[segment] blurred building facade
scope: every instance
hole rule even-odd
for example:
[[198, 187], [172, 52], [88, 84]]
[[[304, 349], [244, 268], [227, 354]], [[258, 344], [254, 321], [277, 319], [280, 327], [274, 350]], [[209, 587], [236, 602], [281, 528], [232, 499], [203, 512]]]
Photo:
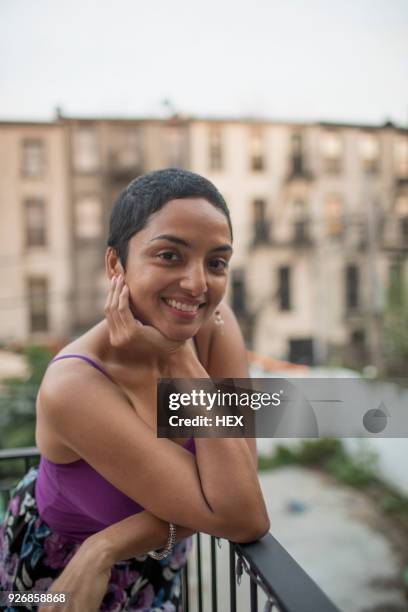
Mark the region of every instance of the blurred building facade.
[[228, 298], [240, 320], [249, 346], [259, 353], [314, 365], [334, 361], [356, 366], [372, 361], [381, 366], [383, 321], [390, 285], [402, 288], [407, 285], [408, 223], [408, 131], [391, 125], [371, 126], [318, 123], [303, 124], [237, 120], [210, 120], [174, 117], [170, 119], [78, 119], [61, 117], [49, 124], [0, 123], [0, 159], [3, 171], [0, 182], [1, 258], [5, 283], [2, 292], [0, 341], [35, 341], [42, 338], [72, 336], [101, 318], [106, 292], [104, 257], [109, 214], [115, 197], [131, 179], [150, 170], [168, 166], [188, 168], [210, 178], [222, 192], [230, 206], [234, 229], [234, 252]]
[[307, 364], [340, 363], [356, 366], [370, 362], [382, 367], [383, 351], [382, 324], [391, 282], [402, 292], [407, 285], [408, 223], [408, 132], [387, 124], [383, 126], [367, 126], [335, 124], [281, 124], [240, 121], [195, 121], [191, 128], [191, 168], [213, 180], [225, 195], [231, 207], [235, 233], [233, 266], [231, 271], [230, 300], [246, 334], [249, 345], [260, 353]]
[[107, 284], [104, 266], [104, 260], [111, 208], [118, 195], [132, 179], [151, 170], [169, 166], [188, 167], [188, 124], [182, 120], [175, 119], [167, 121], [153, 120], [91, 120], [65, 119], [63, 122], [67, 131], [68, 167], [70, 191], [73, 253], [71, 262], [72, 266], [73, 311], [75, 324], [72, 331], [77, 334], [101, 318], [107, 291]]
[[65, 125], [58, 123], [0, 122], [0, 265], [2, 281], [0, 296], [0, 339], [3, 343], [24, 342], [33, 337], [40, 342], [47, 340], [50, 334], [63, 337], [69, 334], [75, 322], [71, 315], [70, 301], [72, 293], [72, 243], [69, 219], [71, 206], [67, 168], [68, 164]]

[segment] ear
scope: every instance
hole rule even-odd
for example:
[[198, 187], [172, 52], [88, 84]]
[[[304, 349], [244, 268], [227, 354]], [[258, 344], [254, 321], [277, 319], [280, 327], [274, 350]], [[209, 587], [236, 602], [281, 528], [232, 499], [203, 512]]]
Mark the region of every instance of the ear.
[[105, 268], [107, 276], [109, 280], [114, 276], [120, 274], [124, 275], [124, 271], [122, 265], [116, 252], [113, 247], [108, 247], [105, 254]]

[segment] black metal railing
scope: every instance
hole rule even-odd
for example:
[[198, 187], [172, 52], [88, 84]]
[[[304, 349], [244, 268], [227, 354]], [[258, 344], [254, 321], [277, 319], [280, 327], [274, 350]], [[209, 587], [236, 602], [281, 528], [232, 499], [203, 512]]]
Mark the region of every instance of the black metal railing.
[[[237, 612], [238, 604], [237, 590], [241, 586], [242, 575], [247, 575], [249, 580], [249, 605], [245, 608], [253, 612], [258, 612], [258, 600], [262, 597], [265, 612], [338, 612], [338, 609], [318, 586], [270, 533], [258, 541], [248, 544], [237, 544], [210, 536], [210, 593], [204, 594], [203, 537], [209, 537], [197, 532], [195, 537], [195, 555], [189, 559], [183, 570], [182, 577], [182, 595], [184, 612], [192, 612], [193, 607], [198, 612], [207, 612], [208, 608], [205, 595], [211, 600], [211, 612], [227, 612], [227, 607], [219, 605], [219, 594], [217, 576], [219, 557], [218, 551], [224, 544], [228, 546], [229, 569], [223, 568], [228, 575], [229, 585], [221, 585], [229, 589], [228, 611]], [[38, 448], [25, 448], [0, 450], [1, 493], [7, 503], [10, 491], [17, 481], [31, 466], [38, 462], [39, 456]], [[9, 469], [9, 475], [4, 481], [4, 465], [11, 463], [20, 463], [19, 469]], [[193, 573], [196, 577], [196, 589], [191, 585]]]
[[36, 447], [20, 448], [0, 450], [0, 522], [2, 518], [2, 512], [6, 507], [8, 503], [11, 491], [20, 478], [28, 471], [31, 466], [38, 463], [40, 455]]
[[[210, 537], [211, 581], [210, 592], [204, 598], [202, 570], [202, 541], [203, 535], [198, 533], [196, 537], [195, 559], [190, 558], [183, 571], [183, 612], [192, 612], [192, 608], [198, 612], [210, 610], [214, 612], [237, 612], [238, 608], [254, 612], [259, 611], [259, 599], [263, 600], [261, 609], [267, 612], [338, 612], [338, 608], [270, 533], [258, 541], [250, 544], [235, 544], [221, 539], [222, 544], [226, 543], [229, 548], [229, 585], [222, 584], [223, 588], [229, 588], [229, 601], [227, 607], [219, 605], [217, 574], [217, 538]], [[239, 592], [243, 575], [249, 580], [249, 602], [245, 592]], [[191, 575], [196, 569], [196, 591], [191, 593]]]

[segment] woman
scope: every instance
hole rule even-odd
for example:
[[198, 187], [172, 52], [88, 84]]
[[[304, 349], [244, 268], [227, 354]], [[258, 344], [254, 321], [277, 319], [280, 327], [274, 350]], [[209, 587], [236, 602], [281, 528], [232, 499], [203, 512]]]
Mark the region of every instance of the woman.
[[[2, 568], [0, 580], [3, 590], [26, 590], [70, 593], [69, 609], [81, 612], [100, 610], [178, 610], [180, 603], [180, 573], [192, 542], [187, 537], [198, 531], [240, 542], [255, 540], [268, 532], [269, 522], [256, 471], [256, 448], [253, 440], [227, 438], [163, 439], [156, 438], [156, 387], [158, 378], [247, 377], [245, 350], [234, 315], [222, 301], [227, 285], [228, 263], [232, 253], [232, 232], [228, 209], [220, 193], [209, 181], [189, 171], [170, 169], [150, 173], [132, 181], [119, 197], [113, 209], [105, 261], [110, 287], [105, 309], [106, 318], [62, 350], [46, 371], [38, 396], [36, 440], [42, 456], [39, 471], [33, 469], [18, 486], [8, 508], [2, 531]], [[176, 526], [176, 543], [168, 557], [158, 561], [147, 553], [169, 544], [170, 524]]]

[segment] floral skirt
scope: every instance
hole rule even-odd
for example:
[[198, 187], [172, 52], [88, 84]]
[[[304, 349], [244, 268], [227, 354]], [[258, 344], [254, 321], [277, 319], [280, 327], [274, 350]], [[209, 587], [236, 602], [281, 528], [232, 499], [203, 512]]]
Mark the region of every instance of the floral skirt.
[[[39, 516], [34, 493], [35, 484], [38, 472], [37, 468], [31, 468], [14, 490], [0, 529], [0, 591], [32, 591], [45, 592], [62, 571], [80, 545], [69, 538], [54, 533]], [[100, 607], [100, 612], [118, 612], [122, 611], [135, 612], [181, 612], [181, 571], [187, 560], [187, 556], [192, 546], [192, 541], [189, 537], [175, 545], [172, 555], [160, 561], [155, 560], [146, 555], [117, 563], [112, 568], [108, 588]], [[24, 609], [33, 611], [38, 607], [26, 605], [26, 608], [2, 607], [7, 612], [20, 612]]]

